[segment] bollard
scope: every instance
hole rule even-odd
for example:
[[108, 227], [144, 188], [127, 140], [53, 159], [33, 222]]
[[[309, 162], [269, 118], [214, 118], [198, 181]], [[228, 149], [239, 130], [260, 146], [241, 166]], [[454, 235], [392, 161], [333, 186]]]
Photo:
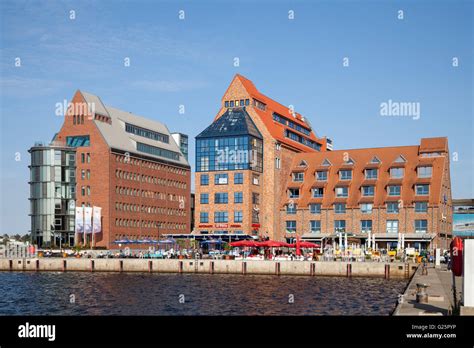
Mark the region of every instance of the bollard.
[[352, 275], [352, 264], [348, 263], [346, 269], [346, 275], [347, 277], [351, 277]]
[[41, 261], [37, 260], [36, 259], [35, 266], [35, 270], [38, 271], [39, 271], [39, 262]]
[[389, 264], [385, 264], [385, 273], [384, 275], [385, 279], [389, 279], [390, 277], [390, 266]]
[[67, 268], [67, 261], [65, 260], [63, 260], [62, 271], [65, 272]]
[[9, 270], [12, 271], [13, 271], [13, 260], [9, 260]]
[[407, 263], [405, 263], [405, 278], [408, 279], [410, 277], [409, 272], [409, 264]]
[[183, 273], [183, 261], [179, 261], [179, 268], [178, 272], [181, 273]]
[[310, 266], [310, 274], [311, 276], [315, 276], [315, 268], [316, 264], [315, 263], [311, 263]]
[[94, 260], [91, 260], [90, 263], [90, 271], [93, 272], [94, 272], [95, 265]]
[[148, 269], [149, 273], [152, 273], [153, 265], [151, 260], [149, 260], [148, 263]]
[[212, 261], [211, 260], [210, 265], [209, 273], [212, 274], [214, 273], [214, 261]]
[[120, 260], [119, 263], [119, 271], [122, 272], [123, 272], [123, 260]]
[[416, 286], [417, 286], [416, 295], [416, 302], [419, 303], [428, 303], [428, 294], [426, 293], [426, 289], [428, 286], [427, 284], [419, 283], [417, 283]]
[[275, 265], [275, 273], [276, 275], [280, 275], [280, 262], [276, 262]]
[[247, 271], [247, 266], [246, 262], [242, 262], [242, 274], [245, 275]]

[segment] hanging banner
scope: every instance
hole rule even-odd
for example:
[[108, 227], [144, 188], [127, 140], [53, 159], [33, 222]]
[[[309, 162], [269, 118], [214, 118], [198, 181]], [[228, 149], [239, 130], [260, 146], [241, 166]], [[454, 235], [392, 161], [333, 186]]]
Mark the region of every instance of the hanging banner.
[[84, 232], [84, 211], [82, 207], [76, 207], [75, 210], [75, 232], [81, 234]]
[[85, 207], [84, 210], [84, 221], [85, 219], [84, 226], [84, 230], [86, 234], [91, 234], [92, 232], [92, 207]]
[[101, 207], [98, 207], [94, 206], [93, 209], [93, 233], [100, 233], [101, 231]]

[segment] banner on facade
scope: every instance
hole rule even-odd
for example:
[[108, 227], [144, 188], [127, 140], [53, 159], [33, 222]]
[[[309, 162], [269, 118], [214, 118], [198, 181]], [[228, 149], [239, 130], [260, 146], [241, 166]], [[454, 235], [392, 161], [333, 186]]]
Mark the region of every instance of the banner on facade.
[[84, 232], [84, 212], [83, 207], [76, 207], [75, 210], [75, 232], [80, 234]]
[[93, 209], [93, 233], [100, 233], [101, 231], [101, 207], [98, 207], [94, 206]]
[[92, 207], [85, 207], [84, 210], [84, 230], [86, 234], [91, 234], [92, 232]]

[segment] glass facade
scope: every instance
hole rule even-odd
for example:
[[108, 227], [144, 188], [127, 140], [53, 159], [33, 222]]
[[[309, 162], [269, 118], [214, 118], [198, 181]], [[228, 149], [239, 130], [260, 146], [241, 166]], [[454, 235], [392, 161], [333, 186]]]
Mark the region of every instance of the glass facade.
[[43, 247], [66, 245], [74, 245], [75, 187], [76, 182], [75, 171], [76, 163], [75, 148], [70, 148], [43, 146], [36, 146], [28, 150], [31, 154], [30, 177], [30, 209], [32, 242]]
[[196, 172], [239, 170], [251, 169], [259, 172], [263, 172], [263, 144], [262, 140], [249, 135], [241, 136], [210, 138], [196, 138]]
[[169, 136], [165, 134], [150, 130], [137, 126], [127, 123], [125, 125], [125, 130], [127, 133], [131, 133], [140, 136], [157, 141], [163, 142], [164, 143], [169, 143]]
[[149, 145], [143, 143], [137, 142], [136, 145], [137, 151], [138, 151], [158, 156], [175, 160], [179, 160], [179, 158], [180, 154], [176, 152]]

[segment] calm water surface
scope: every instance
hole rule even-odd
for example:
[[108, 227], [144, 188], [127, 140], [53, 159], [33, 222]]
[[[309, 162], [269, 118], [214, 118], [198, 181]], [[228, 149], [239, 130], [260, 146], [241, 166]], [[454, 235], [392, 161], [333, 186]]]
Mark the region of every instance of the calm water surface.
[[[134, 273], [30, 273], [0, 272], [0, 315], [389, 315], [395, 306], [398, 294], [402, 293], [406, 285], [406, 280], [388, 280], [376, 278], [351, 278], [321, 277], [228, 275], [160, 274]], [[294, 303], [289, 303], [290, 294], [294, 295]], [[75, 303], [69, 302], [72, 294], [75, 298]], [[180, 303], [181, 295], [184, 295], [185, 303]]]

